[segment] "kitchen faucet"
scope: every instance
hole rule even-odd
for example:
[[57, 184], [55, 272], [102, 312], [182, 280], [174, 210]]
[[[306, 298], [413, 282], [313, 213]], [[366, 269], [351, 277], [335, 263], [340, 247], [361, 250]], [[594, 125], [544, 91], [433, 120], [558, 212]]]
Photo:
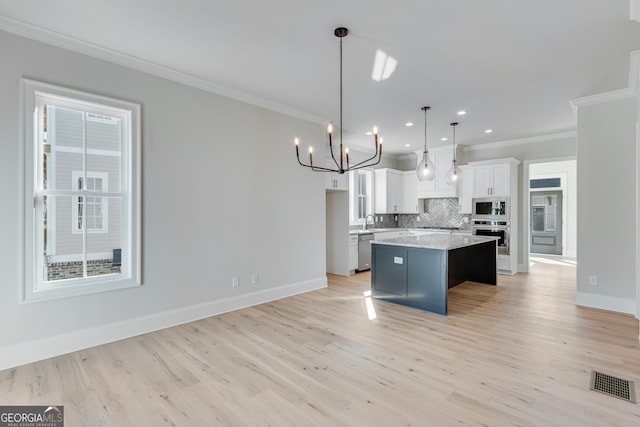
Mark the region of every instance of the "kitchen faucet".
[[365, 218], [365, 220], [363, 224], [363, 230], [367, 230], [367, 221], [369, 217], [372, 217], [374, 225], [375, 225], [375, 218], [373, 214], [368, 214]]

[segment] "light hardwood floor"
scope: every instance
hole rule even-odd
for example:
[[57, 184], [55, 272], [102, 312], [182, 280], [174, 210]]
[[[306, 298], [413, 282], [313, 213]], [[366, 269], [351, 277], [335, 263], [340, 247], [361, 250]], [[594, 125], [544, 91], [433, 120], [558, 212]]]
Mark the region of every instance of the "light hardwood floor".
[[498, 287], [467, 282], [449, 291], [449, 317], [374, 300], [376, 319], [369, 320], [363, 292], [369, 288], [370, 275], [365, 272], [349, 278], [330, 276], [328, 288], [0, 372], [0, 404], [64, 404], [67, 426], [270, 426], [446, 426], [450, 425], [521, 426], [640, 426], [640, 406], [588, 390], [591, 369], [636, 381], [640, 382], [640, 351], [637, 320], [630, 316], [574, 306], [575, 267], [568, 263], [535, 262], [529, 275], [499, 276]]

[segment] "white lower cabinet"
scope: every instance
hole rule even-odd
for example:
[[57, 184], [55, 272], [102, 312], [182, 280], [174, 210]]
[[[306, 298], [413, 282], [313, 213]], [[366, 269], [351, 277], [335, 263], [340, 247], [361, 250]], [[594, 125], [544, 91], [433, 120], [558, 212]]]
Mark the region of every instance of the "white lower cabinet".
[[354, 274], [358, 266], [358, 235], [350, 235], [349, 244], [349, 273]]

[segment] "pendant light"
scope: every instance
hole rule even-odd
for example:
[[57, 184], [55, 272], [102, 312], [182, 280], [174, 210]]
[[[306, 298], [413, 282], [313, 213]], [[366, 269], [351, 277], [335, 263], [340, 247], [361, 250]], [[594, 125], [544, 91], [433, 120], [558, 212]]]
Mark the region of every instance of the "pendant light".
[[449, 170], [445, 176], [445, 180], [448, 185], [452, 186], [456, 186], [460, 184], [462, 180], [462, 173], [457, 166], [456, 153], [455, 132], [455, 128], [458, 124], [456, 121], [450, 124], [453, 129], [453, 155], [452, 166]]
[[435, 166], [429, 157], [428, 153], [427, 144], [427, 112], [430, 108], [429, 106], [425, 106], [420, 109], [424, 112], [425, 117], [424, 122], [424, 149], [422, 159], [419, 159], [418, 164], [416, 168], [416, 172], [417, 176], [420, 181], [432, 181], [435, 177]]
[[343, 148], [342, 132], [343, 128], [342, 117], [343, 93], [342, 62], [342, 39], [348, 35], [348, 28], [340, 27], [334, 30], [334, 35], [340, 39], [340, 102], [339, 151], [339, 159], [334, 155], [332, 138], [333, 126], [329, 123], [327, 130], [329, 141], [329, 150], [335, 167], [330, 167], [318, 166], [313, 164], [312, 147], [309, 147], [309, 163], [306, 164], [301, 161], [299, 155], [299, 138], [294, 139], [298, 163], [302, 166], [310, 168], [314, 171], [319, 172], [334, 172], [340, 174], [353, 170], [374, 166], [380, 163], [382, 152], [382, 138], [378, 138], [378, 131], [376, 127], [373, 128], [374, 142], [375, 151], [373, 156], [351, 166], [349, 163], [349, 152], [348, 148]]

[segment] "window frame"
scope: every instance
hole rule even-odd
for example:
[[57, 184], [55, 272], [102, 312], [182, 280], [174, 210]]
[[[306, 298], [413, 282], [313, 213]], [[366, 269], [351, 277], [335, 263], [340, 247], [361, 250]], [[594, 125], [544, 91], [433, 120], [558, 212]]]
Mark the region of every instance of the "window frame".
[[[21, 283], [20, 302], [25, 303], [78, 296], [140, 286], [142, 282], [141, 262], [141, 108], [139, 104], [23, 78], [21, 82], [22, 110], [21, 122], [22, 134], [21, 142], [24, 167], [22, 199], [21, 226], [24, 237], [21, 241]], [[38, 109], [43, 99], [54, 100], [56, 106], [69, 105], [77, 109], [81, 105], [84, 112], [93, 113], [107, 111], [124, 120], [127, 132], [123, 132], [120, 193], [105, 193], [105, 199], [114, 194], [122, 200], [122, 224], [121, 247], [122, 267], [120, 273], [50, 281], [44, 279], [45, 256], [37, 251], [47, 249], [43, 243], [44, 229], [41, 217], [47, 190], [43, 188], [42, 176], [44, 153], [42, 140], [38, 140], [43, 133], [43, 122], [38, 119]]]
[[[373, 214], [374, 199], [373, 201], [374, 192], [373, 188], [374, 184], [374, 170], [369, 168], [361, 169], [350, 171], [349, 182], [349, 221], [350, 225], [362, 225], [366, 219], [366, 215]], [[365, 202], [367, 212], [364, 218], [359, 218], [358, 216], [360, 200], [362, 198], [359, 193], [360, 182], [359, 178], [361, 173], [362, 174], [366, 175], [365, 192]]]

